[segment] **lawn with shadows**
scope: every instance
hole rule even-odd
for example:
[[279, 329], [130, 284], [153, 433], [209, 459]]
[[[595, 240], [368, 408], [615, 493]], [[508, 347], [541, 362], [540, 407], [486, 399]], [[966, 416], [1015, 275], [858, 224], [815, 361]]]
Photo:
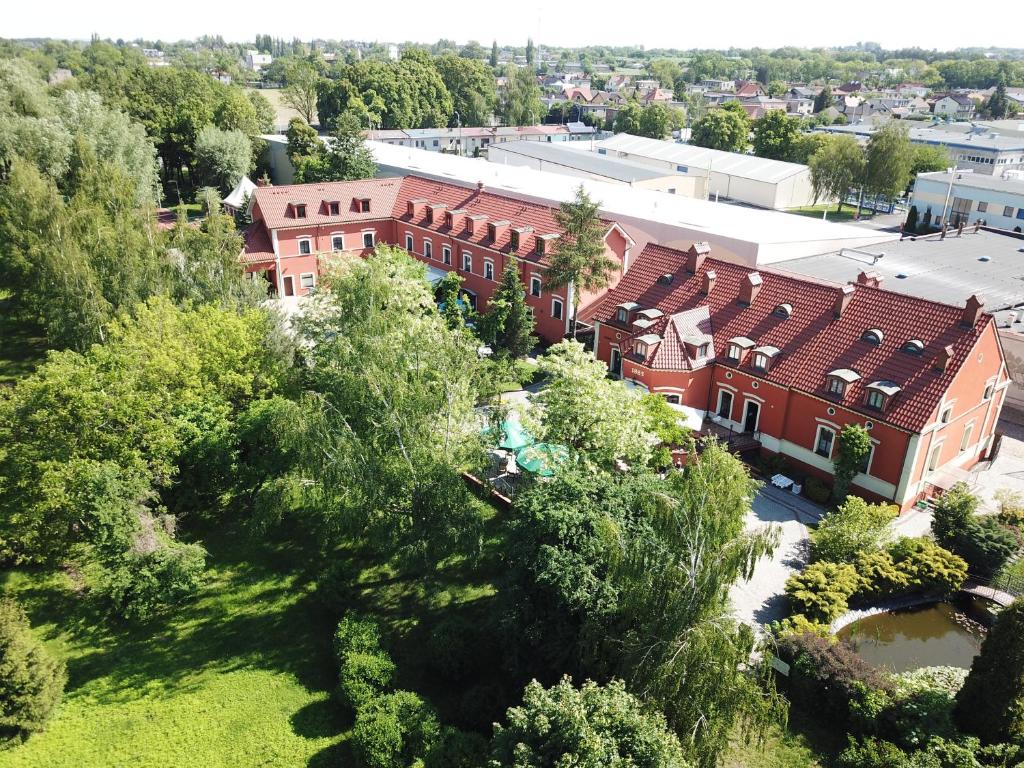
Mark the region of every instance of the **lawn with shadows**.
[[[340, 608], [329, 609], [315, 589], [321, 557], [294, 542], [303, 538], [278, 530], [262, 541], [244, 534], [224, 531], [202, 535], [210, 554], [208, 579], [198, 596], [165, 616], [140, 625], [125, 624], [102, 615], [67, 573], [21, 569], [0, 573], [0, 592], [14, 594], [27, 609], [34, 628], [54, 654], [67, 661], [69, 680], [62, 707], [45, 732], [14, 749], [0, 753], [0, 767], [97, 768], [164, 768], [183, 766], [227, 768], [346, 765], [348, 723], [329, 697], [337, 679], [330, 641]], [[492, 529], [483, 542], [485, 556], [473, 560], [453, 559], [429, 574], [400, 577], [389, 565], [374, 563], [368, 554], [343, 550], [337, 556], [353, 559], [353, 577], [340, 610], [354, 608], [378, 618], [399, 668], [399, 686], [422, 693], [446, 714], [445, 685], [420, 669], [429, 628], [440, 617], [464, 609], [472, 616], [495, 592], [485, 571], [498, 567], [487, 553], [496, 547], [498, 526], [491, 508], [481, 506]]]

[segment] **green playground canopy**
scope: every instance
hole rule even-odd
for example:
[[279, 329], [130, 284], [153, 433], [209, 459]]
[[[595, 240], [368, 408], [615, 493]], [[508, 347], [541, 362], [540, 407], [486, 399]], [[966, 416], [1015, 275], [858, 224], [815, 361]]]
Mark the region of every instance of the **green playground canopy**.
[[526, 447], [517, 454], [517, 464], [525, 470], [543, 477], [552, 477], [556, 467], [568, 459], [569, 453], [565, 446], [546, 443], [539, 443]]
[[518, 421], [512, 420], [505, 420], [500, 424], [501, 432], [501, 439], [497, 446], [501, 448], [516, 451], [526, 447], [534, 443], [534, 438]]

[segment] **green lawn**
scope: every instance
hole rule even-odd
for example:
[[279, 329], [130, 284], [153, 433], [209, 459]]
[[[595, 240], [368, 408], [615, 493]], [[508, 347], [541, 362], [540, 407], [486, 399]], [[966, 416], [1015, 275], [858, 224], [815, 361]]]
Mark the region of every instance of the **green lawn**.
[[37, 365], [44, 359], [46, 347], [42, 329], [32, 323], [14, 315], [10, 308], [10, 299], [0, 290], [0, 384], [14, 381], [32, 372]]
[[[210, 578], [198, 598], [182, 606], [170, 616], [136, 627], [121, 626], [98, 615], [87, 599], [77, 594], [68, 575], [17, 570], [0, 575], [0, 589], [15, 593], [27, 608], [34, 626], [53, 652], [67, 661], [70, 677], [63, 705], [46, 732], [9, 752], [0, 752], [0, 767], [128, 768], [294, 766], [345, 765], [345, 727], [328, 695], [336, 680], [330, 642], [335, 618], [315, 593], [315, 556], [289, 541], [295, 538], [280, 530], [267, 537], [275, 543], [256, 543], [245, 534], [221, 532], [203, 539], [211, 554]], [[429, 681], [402, 674], [404, 658], [423, 652], [422, 621], [456, 604], [470, 603], [494, 593], [488, 583], [477, 583], [477, 567], [456, 561], [432, 578], [399, 579], [385, 567], [364, 563], [350, 601], [380, 617], [399, 668], [399, 683], [432, 697]]]
[[828, 729], [828, 724], [815, 721], [813, 717], [792, 708], [787, 728], [773, 726], [764, 740], [747, 743], [740, 739], [735, 739], [723, 761], [723, 768], [821, 768], [830, 764], [828, 757], [836, 755], [844, 746], [844, 734], [834, 732]]
[[[827, 212], [827, 221], [834, 222], [849, 222], [855, 219], [856, 206], [845, 204], [841, 212], [837, 212], [835, 203], [827, 205], [819, 205], [790, 209], [786, 210], [787, 213], [814, 218], [821, 219], [823, 212]], [[865, 212], [864, 216], [869, 215]]]

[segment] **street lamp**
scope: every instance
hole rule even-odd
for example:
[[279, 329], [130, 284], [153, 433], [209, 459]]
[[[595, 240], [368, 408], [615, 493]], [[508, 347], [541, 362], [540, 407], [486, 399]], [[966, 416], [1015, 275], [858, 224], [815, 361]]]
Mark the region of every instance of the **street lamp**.
[[453, 110], [453, 114], [454, 114], [457, 120], [458, 133], [457, 150], [457, 154], [462, 157], [462, 136], [461, 115], [458, 110]]

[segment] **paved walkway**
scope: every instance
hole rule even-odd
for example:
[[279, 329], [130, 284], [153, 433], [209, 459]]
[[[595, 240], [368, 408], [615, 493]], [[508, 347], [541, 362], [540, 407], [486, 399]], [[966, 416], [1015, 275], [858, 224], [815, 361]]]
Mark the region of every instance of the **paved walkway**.
[[822, 509], [800, 496], [765, 485], [754, 499], [751, 512], [746, 522], [746, 530], [756, 530], [774, 526], [780, 530], [780, 542], [774, 553], [759, 560], [749, 581], [735, 583], [729, 592], [735, 619], [758, 629], [771, 622], [782, 619], [787, 613], [784, 585], [791, 574], [806, 564], [809, 546], [807, 525], [817, 520]]

